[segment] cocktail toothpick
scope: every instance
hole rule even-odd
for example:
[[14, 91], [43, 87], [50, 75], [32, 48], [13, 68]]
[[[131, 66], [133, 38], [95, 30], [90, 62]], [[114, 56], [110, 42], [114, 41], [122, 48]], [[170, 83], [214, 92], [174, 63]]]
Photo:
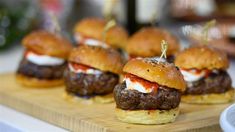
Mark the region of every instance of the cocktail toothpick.
[[103, 40], [105, 43], [106, 39], [106, 35], [108, 30], [116, 25], [116, 24], [115, 20], [112, 20], [108, 21], [104, 28], [103, 32], [102, 36], [103, 34]]
[[167, 53], [166, 55], [168, 47], [168, 43], [164, 40], [162, 40], [161, 43], [161, 51], [162, 53], [159, 59], [158, 63], [158, 65], [163, 57], [166, 59], [167, 57]]
[[217, 20], [212, 19], [214, 20], [212, 20], [208, 22], [203, 26], [202, 35], [203, 39], [201, 39], [205, 42], [203, 43], [207, 45], [209, 40], [208, 36], [209, 32], [209, 29], [213, 27], [214, 25], [215, 27], [216, 21]]
[[54, 33], [58, 35], [62, 34], [61, 33], [61, 28], [58, 21], [57, 16], [56, 18], [55, 14], [51, 13], [49, 13], [52, 21], [52, 23], [55, 28], [54, 29]]
[[111, 19], [112, 19], [113, 15], [112, 17], [113, 13], [113, 11], [118, 1], [119, 0], [107, 0], [103, 1], [106, 3], [104, 3], [103, 14], [104, 16], [107, 21]]

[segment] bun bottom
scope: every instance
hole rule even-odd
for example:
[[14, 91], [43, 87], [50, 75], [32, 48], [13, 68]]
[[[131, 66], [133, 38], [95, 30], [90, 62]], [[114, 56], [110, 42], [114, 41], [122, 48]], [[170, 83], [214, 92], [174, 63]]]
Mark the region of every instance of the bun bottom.
[[213, 94], [197, 95], [184, 95], [181, 97], [181, 101], [185, 103], [202, 104], [213, 104], [226, 103], [231, 101], [234, 100], [234, 90], [232, 87], [232, 89], [224, 93], [218, 94]]
[[86, 104], [100, 103], [101, 104], [111, 103], [114, 102], [113, 94], [104, 95], [102, 96], [98, 95], [90, 98], [88, 99], [83, 98], [73, 95], [69, 94], [66, 92], [64, 92], [63, 97], [65, 100], [79, 103]]
[[117, 108], [116, 109], [115, 113], [117, 118], [120, 120], [124, 122], [136, 124], [163, 124], [167, 123], [174, 122], [179, 113], [179, 109], [177, 106], [177, 108], [169, 110], [124, 110]]
[[28, 77], [23, 75], [17, 74], [16, 77], [16, 82], [17, 82], [22, 85], [27, 87], [38, 88], [46, 88], [58, 86], [63, 85], [64, 83], [63, 79], [62, 79], [46, 80], [34, 78], [32, 77]]

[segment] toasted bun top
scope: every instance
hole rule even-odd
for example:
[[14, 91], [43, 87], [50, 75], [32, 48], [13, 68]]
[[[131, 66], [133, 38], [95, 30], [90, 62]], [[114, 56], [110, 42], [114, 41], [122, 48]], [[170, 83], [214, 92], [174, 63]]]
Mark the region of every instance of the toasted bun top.
[[[106, 24], [106, 21], [102, 19], [98, 18], [86, 18], [77, 23], [74, 29], [75, 34], [78, 33], [79, 33], [85, 36], [93, 38], [98, 40], [103, 41], [103, 34], [104, 28]], [[120, 26], [116, 25], [108, 30], [106, 34], [106, 43], [111, 45], [112, 47], [117, 48], [121, 48], [125, 49], [126, 45], [127, 37], [128, 39], [128, 34], [124, 28]]]
[[158, 61], [156, 59], [150, 58], [145, 58], [143, 59], [133, 59], [127, 62], [127, 63], [124, 67], [123, 71], [137, 76], [152, 82], [155, 82], [161, 85], [166, 86], [170, 88], [178, 89], [179, 90], [184, 91], [186, 86], [185, 82], [181, 73], [174, 65], [166, 62], [160, 62], [158, 65]]
[[51, 33], [46, 31], [41, 30], [39, 31], [35, 31], [29, 34], [22, 40], [22, 44], [28, 49], [40, 54], [43, 54], [56, 57], [62, 58], [66, 59], [68, 56], [72, 48], [72, 47], [71, 43], [67, 40], [59, 36], [57, 36]]
[[71, 53], [69, 57], [69, 61], [77, 63], [79, 63], [93, 67], [103, 71], [107, 71], [119, 74], [120, 73], [122, 72], [123, 62], [123, 61], [120, 54], [116, 50], [112, 49], [111, 48], [107, 49], [101, 47], [95, 46], [82, 45], [77, 48], [74, 48]]
[[189, 69], [193, 68], [200, 69], [205, 69], [203, 68], [210, 69], [227, 69], [229, 66], [229, 61], [225, 53], [211, 47], [205, 46], [199, 46], [195, 47], [191, 47], [187, 49], [186, 49], [178, 54], [175, 59], [175, 64], [181, 68]]
[[143, 28], [130, 37], [127, 44], [127, 52], [131, 55], [145, 57], [160, 56], [161, 54], [161, 41], [164, 40], [168, 42], [169, 46], [168, 45], [167, 55], [171, 55], [175, 53], [179, 50], [179, 43], [176, 37], [171, 34], [165, 30], [158, 28], [150, 27], [147, 27]]

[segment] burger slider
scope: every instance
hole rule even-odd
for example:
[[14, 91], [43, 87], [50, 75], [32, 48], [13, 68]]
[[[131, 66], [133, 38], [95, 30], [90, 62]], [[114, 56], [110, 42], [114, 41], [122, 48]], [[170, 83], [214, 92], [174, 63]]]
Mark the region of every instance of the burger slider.
[[117, 25], [112, 27], [107, 31], [106, 35], [105, 42], [104, 41], [103, 35], [105, 27], [107, 23], [105, 20], [98, 18], [86, 18], [77, 23], [74, 29], [74, 35], [75, 39], [78, 44], [83, 44], [95, 46], [100, 46], [106, 48], [113, 47], [111, 48], [121, 49], [125, 49], [126, 45], [127, 37], [128, 39], [128, 34], [124, 28], [120, 26]]
[[126, 49], [128, 53], [130, 58], [143, 57], [157, 57], [161, 55], [161, 42], [162, 40], [166, 40], [167, 41], [169, 45], [167, 57], [167, 61], [172, 62], [173, 62], [174, 56], [175, 53], [178, 52], [179, 48], [179, 43], [176, 37], [171, 34], [167, 31], [166, 30], [154, 27], [145, 27], [136, 32], [135, 34], [128, 39], [127, 45], [127, 49]]
[[115, 86], [119, 82], [119, 78], [118, 74], [122, 73], [122, 68], [123, 64], [122, 59], [120, 55], [116, 50], [103, 48], [98, 46], [81, 45], [77, 48], [73, 49], [69, 57], [69, 62], [65, 72], [66, 98], [68, 97], [76, 100], [77, 99], [87, 100], [93, 102], [104, 103], [108, 103], [113, 101], [113, 97], [110, 96]]
[[187, 87], [182, 97], [182, 102], [191, 103], [204, 104], [208, 104], [225, 103], [233, 100], [234, 91], [231, 85], [232, 81], [229, 75], [226, 70], [229, 66], [229, 61], [225, 53], [211, 47], [205, 46], [198, 46], [196, 47], [192, 47], [185, 50], [180, 53], [176, 56], [175, 63], [180, 69], [181, 73], [184, 75], [184, 79], [187, 83]]
[[72, 47], [72, 46], [69, 41], [65, 39], [60, 36], [57, 36], [49, 32], [40, 30], [41, 31], [36, 31], [31, 33], [24, 38], [22, 42], [22, 43], [25, 48], [24, 56], [23, 57], [20, 63], [16, 74], [16, 78], [17, 82], [25, 86], [32, 87], [50, 87], [59, 85], [63, 84], [63, 73], [66, 66], [66, 60]]
[[138, 58], [129, 60], [124, 67], [125, 76], [123, 82], [115, 87], [114, 92], [114, 96], [116, 103], [116, 117], [123, 122], [141, 124], [160, 124], [172, 122], [175, 120], [179, 113], [179, 106], [181, 98], [181, 93], [186, 87], [183, 77], [178, 68], [168, 62], [164, 62], [154, 58]]

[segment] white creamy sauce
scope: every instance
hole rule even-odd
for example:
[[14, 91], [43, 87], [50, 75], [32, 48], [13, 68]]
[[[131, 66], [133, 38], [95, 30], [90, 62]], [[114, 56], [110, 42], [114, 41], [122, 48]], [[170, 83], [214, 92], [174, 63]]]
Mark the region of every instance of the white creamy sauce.
[[188, 82], [192, 82], [197, 81], [204, 77], [206, 74], [206, 73], [207, 72], [203, 71], [198, 74], [195, 74], [189, 71], [186, 71], [181, 69], [181, 73], [183, 74], [184, 78], [184, 80]]
[[80, 34], [76, 33], [75, 37], [74, 37], [77, 43], [78, 41], [79, 45], [81, 41], [83, 44], [94, 46], [100, 46], [104, 48], [108, 48], [109, 46], [105, 43], [101, 41], [95, 39], [89, 38], [83, 38]]
[[82, 39], [81, 35], [78, 34], [80, 33], [76, 33], [74, 36], [75, 41], [78, 43], [80, 43], [80, 42]]
[[[194, 69], [188, 71], [181, 69], [180, 70], [181, 72], [184, 77], [184, 80], [188, 82], [192, 82], [197, 81], [201, 79], [206, 76], [207, 72], [206, 74], [206, 70], [201, 70], [200, 73], [195, 73]], [[220, 72], [216, 69], [212, 69], [214, 70], [210, 71], [216, 74], [217, 74]]]
[[218, 74], [220, 72], [216, 69], [213, 69], [212, 72]]
[[141, 84], [137, 82], [133, 82], [128, 78], [124, 78], [124, 80], [126, 83], [126, 85], [127, 89], [132, 90], [136, 90], [142, 93], [148, 93], [152, 92], [153, 89], [148, 89], [146, 88]]
[[26, 55], [27, 60], [35, 64], [40, 65], [52, 66], [56, 65], [60, 65], [64, 63], [65, 61], [65, 60], [60, 58], [48, 56], [46, 55], [41, 55], [35, 54], [32, 52], [27, 53], [27, 57]]
[[102, 74], [102, 71], [94, 69], [86, 69], [88, 70], [77, 69], [77, 70], [73, 68], [73, 67], [69, 62], [68, 67], [69, 65], [69, 70], [75, 73], [80, 73], [91, 74], [98, 75]]

